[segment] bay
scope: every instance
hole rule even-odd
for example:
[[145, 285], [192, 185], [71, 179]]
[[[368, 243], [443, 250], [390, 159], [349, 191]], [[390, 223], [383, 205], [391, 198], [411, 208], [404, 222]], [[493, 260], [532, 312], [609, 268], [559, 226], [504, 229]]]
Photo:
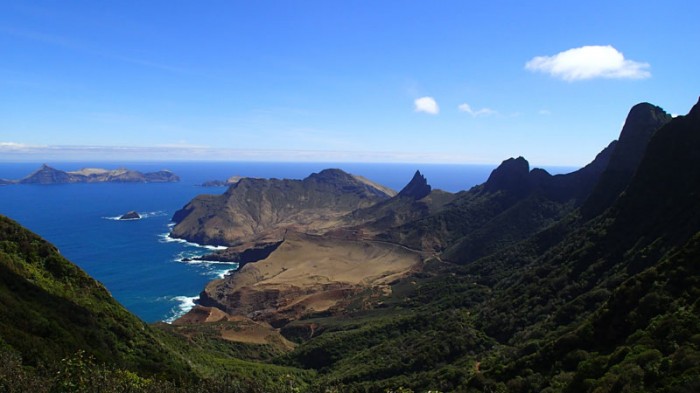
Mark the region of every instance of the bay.
[[[225, 187], [205, 188], [197, 186], [207, 180], [223, 180], [234, 175], [254, 177], [300, 179], [326, 168], [339, 168], [398, 190], [408, 183], [418, 168], [433, 187], [453, 192], [467, 189], [486, 180], [494, 165], [382, 164], [336, 163], [254, 163], [226, 162], [116, 163], [58, 162], [48, 164], [58, 169], [69, 171], [89, 167], [113, 169], [123, 167], [144, 172], [170, 169], [181, 177], [181, 183], [135, 184], [111, 183], [42, 185], [12, 185], [0, 187], [0, 214], [10, 217], [57, 246], [62, 254], [105, 285], [112, 295], [128, 309], [147, 322], [170, 321], [189, 309], [207, 283], [236, 268], [237, 264], [185, 263], [182, 258], [205, 254], [208, 250], [200, 246], [167, 238], [173, 214], [198, 194], [219, 194], [225, 191]], [[41, 163], [0, 163], [0, 178], [13, 179], [22, 178], [38, 168]], [[115, 219], [131, 209], [145, 216], [142, 220], [122, 221]], [[553, 173], [564, 173], [572, 168], [547, 168]]]

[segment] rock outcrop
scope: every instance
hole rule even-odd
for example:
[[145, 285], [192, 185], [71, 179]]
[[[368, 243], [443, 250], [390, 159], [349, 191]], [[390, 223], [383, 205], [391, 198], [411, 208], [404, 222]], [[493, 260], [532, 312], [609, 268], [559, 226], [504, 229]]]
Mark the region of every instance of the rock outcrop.
[[423, 198], [430, 194], [431, 190], [431, 186], [428, 184], [427, 179], [419, 172], [421, 171], [416, 171], [411, 181], [398, 193], [397, 197], [402, 197], [411, 198], [415, 200], [418, 200]]
[[141, 217], [138, 212], [134, 211], [129, 211], [121, 216], [119, 219], [120, 220], [136, 220], [141, 218]]
[[662, 108], [646, 103], [642, 103], [634, 106], [629, 112], [618, 141], [611, 154], [610, 161], [602, 175], [600, 181], [593, 190], [590, 197], [582, 208], [583, 215], [589, 218], [599, 214], [612, 203], [623, 190], [627, 187], [644, 155], [650, 140], [656, 131], [666, 124], [671, 121], [671, 115], [665, 112]]

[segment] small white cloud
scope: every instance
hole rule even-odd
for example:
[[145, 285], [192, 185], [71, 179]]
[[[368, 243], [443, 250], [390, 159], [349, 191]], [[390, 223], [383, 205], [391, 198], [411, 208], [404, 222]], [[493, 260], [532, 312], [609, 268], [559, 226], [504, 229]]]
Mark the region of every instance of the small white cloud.
[[463, 112], [468, 113], [474, 117], [483, 116], [488, 116], [493, 115], [498, 113], [494, 110], [489, 108], [483, 108], [476, 110], [472, 108], [469, 104], [465, 103], [458, 105], [458, 107], [459, 111]]
[[426, 96], [426, 97], [417, 98], [414, 102], [416, 112], [422, 112], [430, 114], [435, 115], [439, 113], [439, 108], [437, 103], [433, 97]]
[[585, 46], [564, 51], [552, 56], [537, 56], [526, 63], [525, 68], [530, 71], [546, 73], [554, 77], [569, 81], [592, 79], [597, 78], [624, 79], [642, 79], [650, 77], [651, 73], [647, 70], [650, 66], [649, 64], [625, 59], [623, 54], [613, 47], [609, 46]]
[[538, 114], [545, 116], [551, 115], [551, 111], [550, 111], [546, 109], [542, 109], [538, 111]]

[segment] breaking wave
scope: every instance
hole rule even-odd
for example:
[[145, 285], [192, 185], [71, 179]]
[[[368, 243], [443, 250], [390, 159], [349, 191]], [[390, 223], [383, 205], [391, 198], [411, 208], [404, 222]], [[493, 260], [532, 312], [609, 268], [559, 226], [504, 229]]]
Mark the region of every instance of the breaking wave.
[[189, 311], [196, 305], [195, 301], [199, 299], [199, 296], [176, 296], [167, 300], [179, 303], [171, 308], [171, 310], [168, 317], [163, 321], [167, 323], [171, 323], [185, 314]]
[[152, 212], [137, 212], [141, 218], [137, 219], [129, 219], [121, 220], [121, 215], [117, 216], [110, 216], [102, 217], [102, 219], [118, 221], [130, 221], [142, 219], [145, 219], [153, 217], [157, 217], [166, 216], [167, 214], [166, 212], [162, 211], [156, 211]]

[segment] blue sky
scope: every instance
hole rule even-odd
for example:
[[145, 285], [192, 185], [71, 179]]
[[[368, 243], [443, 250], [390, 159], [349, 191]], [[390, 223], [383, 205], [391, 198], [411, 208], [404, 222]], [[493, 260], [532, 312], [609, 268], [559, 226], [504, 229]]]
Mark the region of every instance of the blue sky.
[[534, 165], [583, 165], [618, 135], [629, 108], [639, 102], [651, 102], [674, 114], [685, 114], [700, 96], [699, 1], [589, 1], [583, 2], [537, 1], [232, 1], [0, 2], [0, 161], [112, 160], [209, 160], [423, 162], [497, 163], [509, 157], [523, 155]]

